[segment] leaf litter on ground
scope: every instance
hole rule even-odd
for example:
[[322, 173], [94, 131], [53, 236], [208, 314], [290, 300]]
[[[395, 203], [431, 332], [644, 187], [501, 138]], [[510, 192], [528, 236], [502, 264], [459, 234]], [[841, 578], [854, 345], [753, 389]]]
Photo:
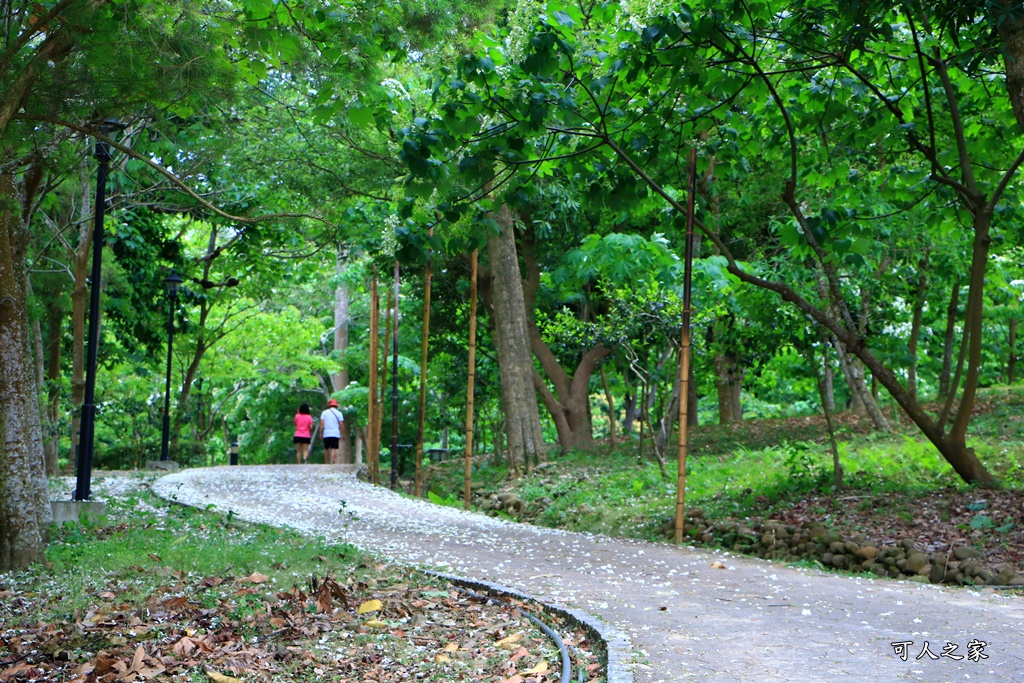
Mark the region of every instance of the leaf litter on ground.
[[[266, 571], [253, 570], [237, 577], [230, 566], [217, 575], [205, 575], [179, 567], [130, 565], [108, 569], [71, 614], [64, 594], [71, 590], [51, 568], [0, 576], [0, 681], [29, 682], [109, 683], [160, 680], [195, 680], [198, 673], [217, 683], [267, 681], [310, 676], [340, 683], [400, 681], [479, 681], [487, 683], [545, 683], [559, 679], [559, 656], [555, 646], [520, 612], [537, 608], [519, 601], [498, 601], [473, 594], [404, 567], [367, 561], [349, 567], [320, 553], [309, 559], [322, 571], [283, 590], [274, 576], [287, 567], [268, 556]], [[575, 668], [585, 671], [587, 682], [604, 680], [599, 649], [585, 633], [565, 623], [552, 623], [572, 650]], [[90, 541], [132, 531], [131, 520], [115, 527], [75, 528], [70, 532], [81, 553], [90, 553]], [[207, 513], [190, 519], [189, 524], [205, 527], [218, 523]], [[159, 554], [141, 546], [135, 556], [162, 563]], [[333, 575], [323, 564], [337, 565]]]

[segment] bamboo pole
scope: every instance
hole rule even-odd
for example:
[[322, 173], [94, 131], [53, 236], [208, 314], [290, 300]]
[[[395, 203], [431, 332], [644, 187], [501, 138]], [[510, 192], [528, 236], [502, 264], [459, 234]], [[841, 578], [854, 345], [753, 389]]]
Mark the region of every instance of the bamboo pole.
[[467, 395], [467, 406], [465, 434], [464, 508], [469, 510], [471, 501], [471, 463], [473, 444], [474, 391], [475, 375], [476, 328], [477, 320], [477, 286], [478, 264], [478, 250], [474, 250], [471, 259], [471, 279], [468, 366]]
[[696, 148], [691, 148], [689, 163], [689, 178], [684, 267], [684, 282], [681, 345], [679, 418], [679, 444], [675, 526], [675, 544], [681, 544], [684, 530], [686, 471], [686, 463], [688, 440], [689, 384], [691, 359], [691, 341], [690, 337], [691, 315], [691, 289], [694, 236], [693, 230], [696, 186]]
[[397, 484], [398, 466], [398, 344], [399, 310], [399, 287], [400, 269], [399, 262], [395, 258], [394, 265], [393, 278], [394, 304], [392, 338], [393, 355], [392, 376], [392, 426], [391, 459], [390, 488], [395, 491]]
[[[388, 376], [387, 350], [390, 343], [392, 325], [392, 316], [393, 306], [392, 291], [388, 289], [387, 304], [385, 316], [385, 323], [384, 356], [382, 360], [381, 379], [380, 389], [378, 397], [379, 401], [377, 415], [376, 436], [377, 448], [379, 453], [382, 440], [383, 414], [384, 412], [383, 408]], [[378, 478], [379, 476], [379, 460], [378, 462]], [[392, 458], [395, 456], [392, 452]]]
[[[415, 486], [414, 493], [417, 498], [422, 496], [423, 465], [422, 461], [423, 457], [425, 422], [426, 390], [431, 294], [432, 265], [430, 256], [428, 257], [425, 274], [423, 324], [421, 350], [420, 382], [418, 420], [417, 445], [415, 467]], [[433, 236], [433, 228], [430, 228], [429, 235]]]
[[370, 303], [369, 380], [367, 424], [367, 458], [370, 477], [371, 482], [376, 485], [378, 481], [379, 459], [379, 449], [376, 448], [375, 435], [377, 420], [377, 397], [379, 362], [379, 300], [377, 268], [374, 264], [371, 284]]

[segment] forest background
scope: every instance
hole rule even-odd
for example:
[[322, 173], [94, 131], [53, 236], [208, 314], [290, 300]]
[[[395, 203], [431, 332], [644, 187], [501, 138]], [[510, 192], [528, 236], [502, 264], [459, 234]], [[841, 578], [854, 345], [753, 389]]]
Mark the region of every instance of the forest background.
[[[479, 257], [480, 323], [474, 368], [475, 443], [517, 470], [530, 468], [554, 450], [593, 450], [596, 440], [653, 437], [652, 457], [668, 458], [680, 397], [682, 257], [688, 153], [697, 149], [697, 224], [690, 415], [694, 425], [852, 409], [884, 431], [892, 419], [911, 420], [961, 480], [988, 487], [999, 484], [967, 439], [977, 389], [1017, 379], [1017, 327], [1024, 288], [1018, 171], [1024, 156], [1024, 11], [1008, 2], [714, 3], [331, 4], [316, 2], [175, 3], [166, 0], [21, 2], [0, 2], [5, 27], [0, 63], [0, 457], [0, 566], [16, 566], [37, 555], [48, 514], [45, 475], [73, 466], [84, 383], [86, 310], [96, 168], [93, 141], [105, 140], [115, 152], [108, 188], [95, 458], [97, 468], [136, 468], [160, 451], [168, 318], [173, 315], [171, 455], [184, 466], [224, 463], [229, 441], [238, 440], [244, 463], [293, 462], [291, 418], [299, 404], [340, 400], [350, 429], [340, 456], [350, 462], [366, 453], [371, 358], [371, 286], [377, 273], [386, 332], [391, 274], [399, 263], [398, 443], [458, 451], [464, 443], [473, 262]], [[185, 279], [172, 312], [163, 285], [172, 268]], [[426, 399], [421, 436], [417, 414], [421, 385]], [[429, 349], [421, 356], [428, 309]]]

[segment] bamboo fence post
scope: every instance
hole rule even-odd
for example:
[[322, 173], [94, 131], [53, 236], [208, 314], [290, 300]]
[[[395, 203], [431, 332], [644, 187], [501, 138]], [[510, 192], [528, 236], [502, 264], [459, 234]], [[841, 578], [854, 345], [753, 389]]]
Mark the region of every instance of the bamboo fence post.
[[478, 250], [474, 250], [471, 259], [471, 279], [468, 366], [467, 397], [467, 406], [465, 434], [464, 509], [469, 510], [471, 501], [471, 463], [473, 444], [474, 390], [475, 376], [475, 362], [477, 311]]
[[374, 437], [377, 418], [377, 397], [379, 362], [379, 301], [377, 268], [374, 264], [370, 295], [369, 377], [367, 425], [367, 462], [371, 481], [375, 486], [378, 482], [379, 452], [376, 448]]
[[689, 178], [684, 267], [684, 285], [681, 342], [679, 424], [679, 443], [675, 525], [675, 544], [682, 544], [685, 512], [686, 461], [688, 444], [689, 378], [690, 374], [691, 352], [690, 326], [691, 322], [691, 289], [694, 236], [693, 230], [696, 186], [696, 147], [690, 150], [689, 169]]
[[[385, 316], [385, 324], [384, 355], [382, 362], [378, 409], [377, 414], [376, 436], [377, 448], [379, 453], [382, 440], [383, 416], [384, 410], [383, 408], [387, 384], [388, 373], [387, 352], [391, 339], [393, 303], [391, 290], [388, 290], [387, 305]], [[378, 478], [379, 476], [379, 459], [378, 461]], [[393, 459], [394, 454], [390, 455]]]
[[398, 338], [399, 316], [399, 285], [400, 269], [399, 262], [395, 258], [393, 279], [394, 303], [392, 334], [393, 362], [392, 367], [392, 434], [390, 488], [395, 491], [397, 485], [398, 467], [398, 389]]
[[[425, 423], [426, 389], [428, 353], [430, 314], [432, 267], [430, 256], [428, 256], [425, 275], [423, 324], [421, 350], [420, 383], [419, 399], [417, 445], [415, 468], [415, 486], [414, 493], [416, 497], [422, 497], [422, 482], [423, 454]], [[433, 228], [430, 228], [429, 235], [433, 236]]]

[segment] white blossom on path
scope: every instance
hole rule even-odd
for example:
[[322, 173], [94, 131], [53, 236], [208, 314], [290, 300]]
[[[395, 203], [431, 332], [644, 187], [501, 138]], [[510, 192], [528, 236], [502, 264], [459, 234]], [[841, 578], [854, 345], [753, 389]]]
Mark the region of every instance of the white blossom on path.
[[[633, 642], [636, 683], [701, 679], [766, 683], [800, 681], [856, 682], [871, 681], [1024, 680], [1024, 604], [1017, 598], [962, 589], [837, 575], [738, 557], [732, 554], [561, 531], [514, 523], [416, 500], [362, 482], [338, 467], [282, 465], [191, 469], [163, 477], [152, 486], [162, 497], [201, 508], [211, 505], [246, 520], [290, 528], [333, 541], [343, 541], [398, 562], [506, 585], [546, 601], [581, 609], [618, 628]], [[987, 642], [984, 659], [917, 658], [927, 640], [936, 654], [948, 643], [958, 644], [961, 655], [972, 640]], [[891, 643], [911, 642], [905, 662]]]

